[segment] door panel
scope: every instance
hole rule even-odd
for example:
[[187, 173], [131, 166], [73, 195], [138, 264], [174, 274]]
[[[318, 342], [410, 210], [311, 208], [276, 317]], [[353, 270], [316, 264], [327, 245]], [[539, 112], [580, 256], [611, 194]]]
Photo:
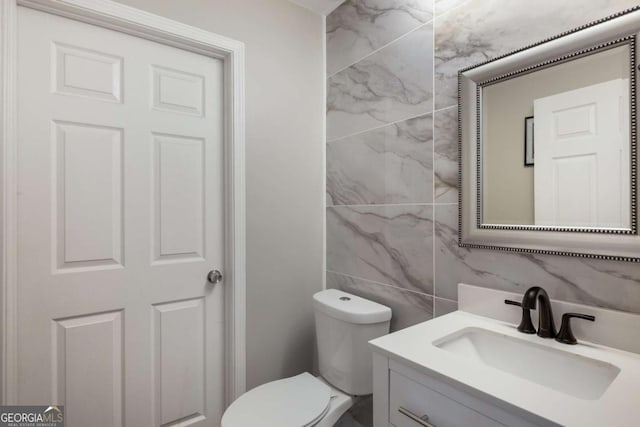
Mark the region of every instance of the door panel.
[[204, 255], [203, 227], [204, 213], [204, 172], [203, 168], [204, 152], [204, 143], [203, 139], [181, 136], [154, 134], [155, 161], [154, 166], [154, 205], [155, 209], [154, 222], [155, 261], [162, 261], [180, 259], [202, 259]]
[[154, 352], [156, 392], [154, 407], [158, 408], [156, 425], [164, 425], [178, 421], [195, 421], [203, 417], [205, 405], [204, 360], [204, 305], [202, 299], [183, 301], [156, 305], [154, 315]]
[[[593, 224], [597, 222], [597, 198], [596, 189], [594, 184], [596, 180], [597, 160], [595, 154], [577, 155], [565, 158], [557, 158], [552, 160], [552, 177], [554, 184], [552, 192], [555, 203], [555, 220], [562, 224]], [[581, 189], [579, 197], [576, 197], [577, 188]]]
[[18, 280], [19, 404], [65, 404], [68, 427], [92, 425], [218, 425], [223, 409], [224, 359], [224, 285], [210, 285], [205, 278], [211, 269], [223, 267], [223, 73], [221, 61], [98, 27], [20, 7], [18, 45], [18, 212]]
[[122, 266], [122, 215], [123, 211], [122, 188], [122, 153], [123, 129], [67, 122], [54, 122], [54, 164], [52, 170], [52, 181], [55, 187], [54, 204], [55, 228], [55, 269], [64, 269], [92, 266], [98, 270], [103, 266]]
[[164, 67], [157, 65], [153, 65], [153, 104], [154, 108], [160, 111], [175, 112], [194, 115], [199, 117], [203, 115], [204, 87], [204, 76]]
[[53, 397], [59, 403], [75, 410], [65, 415], [67, 425], [102, 426], [121, 426], [123, 419], [123, 348], [122, 311], [113, 312], [58, 320], [54, 324], [54, 336], [53, 347], [54, 368]]
[[54, 43], [54, 64], [53, 68], [54, 92], [66, 95], [85, 96], [94, 99], [117, 102], [122, 102], [122, 58], [101, 52], [87, 49], [72, 45]]

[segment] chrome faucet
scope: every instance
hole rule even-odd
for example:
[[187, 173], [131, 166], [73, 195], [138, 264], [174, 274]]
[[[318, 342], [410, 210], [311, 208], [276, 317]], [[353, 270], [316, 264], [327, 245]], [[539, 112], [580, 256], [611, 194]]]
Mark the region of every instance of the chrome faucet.
[[522, 301], [522, 308], [530, 310], [536, 309], [539, 301], [538, 315], [539, 321], [537, 335], [543, 338], [554, 338], [558, 335], [555, 327], [552, 309], [549, 297], [547, 293], [543, 288], [535, 286], [528, 289], [525, 294]]

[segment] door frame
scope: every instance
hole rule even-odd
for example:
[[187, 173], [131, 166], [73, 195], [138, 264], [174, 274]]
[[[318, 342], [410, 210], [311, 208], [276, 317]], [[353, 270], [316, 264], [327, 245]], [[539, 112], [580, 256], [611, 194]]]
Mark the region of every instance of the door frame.
[[225, 402], [227, 406], [246, 390], [246, 295], [245, 152], [244, 43], [109, 0], [1, 0], [0, 5], [0, 130], [1, 164], [0, 186], [1, 190], [0, 209], [1, 221], [0, 267], [1, 273], [0, 316], [2, 340], [0, 403], [7, 405], [16, 403], [18, 384], [17, 372], [18, 360], [17, 333], [17, 190], [17, 92], [16, 88], [17, 66], [17, 11], [19, 6], [27, 7], [128, 34], [192, 52], [219, 59], [224, 63], [225, 124], [224, 141], [225, 169], [224, 175], [225, 225], [225, 366]]

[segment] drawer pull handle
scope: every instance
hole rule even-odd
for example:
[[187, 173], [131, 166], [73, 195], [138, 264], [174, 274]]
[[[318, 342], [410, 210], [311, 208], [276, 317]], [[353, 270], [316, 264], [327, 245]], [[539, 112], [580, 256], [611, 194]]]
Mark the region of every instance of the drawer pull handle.
[[421, 416], [421, 417], [406, 409], [402, 407], [399, 407], [398, 412], [414, 421], [422, 426], [427, 427], [435, 427], [434, 425], [428, 422], [429, 417], [426, 415]]

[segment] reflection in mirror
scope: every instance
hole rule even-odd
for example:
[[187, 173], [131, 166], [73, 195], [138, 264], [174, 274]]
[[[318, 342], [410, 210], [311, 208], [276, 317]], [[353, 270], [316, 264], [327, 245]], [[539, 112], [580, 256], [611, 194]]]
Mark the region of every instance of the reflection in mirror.
[[630, 81], [631, 49], [628, 43], [565, 62], [561, 62], [481, 86], [481, 182], [482, 224], [631, 229], [631, 182]]

